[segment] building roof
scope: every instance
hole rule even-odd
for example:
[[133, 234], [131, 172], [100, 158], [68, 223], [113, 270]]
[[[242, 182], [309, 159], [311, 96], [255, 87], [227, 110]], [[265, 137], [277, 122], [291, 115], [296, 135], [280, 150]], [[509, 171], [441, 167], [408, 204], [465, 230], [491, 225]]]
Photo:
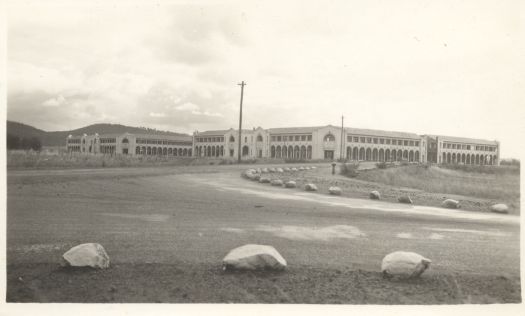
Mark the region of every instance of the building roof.
[[212, 135], [216, 136], [217, 135], [223, 135], [231, 131], [231, 129], [227, 129], [229, 130], [214, 130], [199, 132], [196, 133], [196, 136], [201, 136]]
[[480, 139], [470, 138], [461, 137], [449, 136], [436, 135], [435, 137], [437, 137], [441, 140], [452, 142], [461, 143], [475, 144], [486, 145], [497, 145], [497, 141], [493, 141]]
[[401, 132], [391, 131], [378, 130], [366, 129], [353, 128], [347, 127], [349, 128], [345, 128], [346, 134], [357, 135], [377, 136], [384, 137], [404, 138], [415, 139], [420, 139], [420, 136], [414, 133]]
[[292, 127], [276, 128], [272, 128], [268, 129], [269, 133], [274, 134], [278, 134], [276, 133], [283, 134], [288, 134], [311, 133], [319, 129], [327, 127], [335, 127], [330, 125], [325, 125], [327, 126], [322, 126], [302, 127]]
[[[127, 135], [133, 136], [137, 138], [152, 139], [156, 139], [176, 141], [181, 141], [192, 142], [193, 139], [192, 136], [177, 135], [155, 134], [144, 134], [124, 133], [107, 133], [103, 134], [98, 134], [99, 138], [121, 137]], [[73, 136], [74, 138], [81, 137], [83, 136]], [[94, 134], [90, 134], [92, 135], [87, 135], [90, 136], [94, 136]]]
[[[196, 133], [195, 136], [223, 136], [227, 133], [231, 132], [238, 133], [238, 129], [230, 129], [226, 130], [214, 130], [199, 132]], [[254, 131], [255, 130], [247, 129], [242, 129], [242, 133], [253, 133]]]

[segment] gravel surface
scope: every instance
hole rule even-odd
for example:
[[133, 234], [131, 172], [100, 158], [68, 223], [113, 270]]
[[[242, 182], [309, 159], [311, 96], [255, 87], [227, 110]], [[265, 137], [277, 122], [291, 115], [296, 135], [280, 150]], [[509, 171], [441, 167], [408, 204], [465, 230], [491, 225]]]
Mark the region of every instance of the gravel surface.
[[[241, 179], [240, 173], [246, 166], [209, 167], [204, 168], [114, 169], [108, 172], [87, 170], [8, 172], [7, 198], [7, 301], [12, 302], [189, 302], [404, 304], [505, 303], [520, 302], [519, 225], [505, 222], [430, 216], [323, 204], [301, 198], [303, 193], [313, 197], [321, 195], [265, 185]], [[284, 273], [224, 273], [221, 268], [221, 260], [229, 250], [247, 243], [272, 244], [290, 265]], [[383, 280], [380, 273], [381, 260], [388, 253], [397, 250], [415, 251], [432, 260], [431, 268], [418, 280]], [[109, 270], [67, 269], [59, 268], [60, 256], [71, 247], [84, 242], [97, 242], [103, 245], [112, 260]]]

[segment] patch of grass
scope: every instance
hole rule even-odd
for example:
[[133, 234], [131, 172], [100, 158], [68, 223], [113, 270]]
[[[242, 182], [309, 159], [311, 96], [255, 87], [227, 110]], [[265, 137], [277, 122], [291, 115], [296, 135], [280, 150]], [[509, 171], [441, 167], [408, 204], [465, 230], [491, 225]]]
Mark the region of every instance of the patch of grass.
[[206, 164], [208, 160], [189, 157], [183, 158], [173, 157], [149, 156], [144, 157], [140, 156], [118, 155], [88, 155], [63, 153], [50, 155], [36, 152], [26, 152], [14, 151], [7, 153], [7, 169], [38, 169], [73, 168], [107, 168], [122, 167], [161, 166], [165, 165], [168, 166]]
[[482, 167], [490, 169], [483, 170], [474, 166], [462, 166], [463, 168], [458, 168], [450, 169], [448, 165], [443, 167], [431, 166], [432, 167], [413, 165], [394, 168], [371, 170], [360, 174], [358, 179], [395, 186], [407, 187], [437, 193], [461, 195], [505, 201], [517, 201], [519, 204], [520, 188], [520, 180], [519, 169], [512, 169], [497, 167]]

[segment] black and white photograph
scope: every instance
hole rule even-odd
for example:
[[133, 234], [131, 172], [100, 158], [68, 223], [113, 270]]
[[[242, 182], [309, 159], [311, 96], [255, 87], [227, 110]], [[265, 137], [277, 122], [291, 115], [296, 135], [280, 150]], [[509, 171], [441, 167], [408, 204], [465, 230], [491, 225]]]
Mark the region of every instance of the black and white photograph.
[[213, 313], [215, 307], [251, 315], [269, 307], [274, 311], [298, 308], [316, 315], [334, 308], [406, 308], [407, 313], [443, 314], [443, 308], [464, 308], [462, 315], [501, 314], [518, 315], [523, 311], [520, 260], [520, 165], [525, 143], [525, 3], [517, 0], [281, 1], [93, 1], [6, 1], [3, 5], [3, 76], [0, 82], [5, 102], [4, 170], [3, 297], [7, 315], [52, 313], [47, 308], [97, 308], [102, 314], [133, 306], [150, 315], [163, 308], [208, 308], [204, 314]]

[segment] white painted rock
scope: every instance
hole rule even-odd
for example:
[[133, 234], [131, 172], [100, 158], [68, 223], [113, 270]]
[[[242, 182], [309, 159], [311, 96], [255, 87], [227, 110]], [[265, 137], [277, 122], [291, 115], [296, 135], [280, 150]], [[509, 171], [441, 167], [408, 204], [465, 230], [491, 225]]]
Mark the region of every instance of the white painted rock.
[[309, 183], [305, 185], [305, 190], [308, 191], [317, 191], [318, 189], [316, 185], [311, 183]]
[[404, 195], [406, 196], [400, 196], [398, 199], [398, 200], [400, 203], [411, 204], [413, 203], [411, 199], [408, 195]]
[[226, 271], [230, 269], [237, 270], [256, 270], [260, 269], [283, 270], [287, 265], [286, 261], [274, 247], [265, 245], [248, 244], [234, 249], [229, 252], [223, 260], [223, 267]]
[[385, 256], [382, 262], [382, 272], [384, 275], [391, 276], [418, 277], [430, 266], [431, 260], [428, 259], [416, 253], [412, 252], [397, 251], [389, 254]]
[[505, 204], [499, 203], [501, 204], [496, 204], [491, 206], [490, 209], [493, 212], [500, 213], [504, 213], [504, 214], [508, 213], [508, 206]]
[[298, 171], [298, 169], [294, 167], [293, 168], [292, 166], [291, 171]]
[[247, 169], [246, 172], [256, 173], [257, 172], [256, 169]]
[[316, 167], [314, 166], [312, 166], [311, 169], [316, 169]]
[[262, 172], [261, 168], [258, 168], [257, 167], [256, 172], [260, 174], [261, 172], [262, 174]]
[[281, 186], [283, 185], [283, 181], [279, 179], [275, 179], [271, 181], [271, 185], [274, 186]]
[[305, 170], [310, 170], [311, 168], [307, 166], [306, 168], [305, 166]]
[[369, 195], [370, 199], [379, 200], [381, 197], [380, 193], [377, 191], [371, 191]]
[[336, 186], [329, 187], [329, 190], [328, 190], [331, 195], [341, 195], [342, 191], [341, 188], [340, 188]]
[[270, 168], [268, 169], [270, 173], [275, 173], [276, 171], [276, 169], [274, 168]]
[[277, 168], [275, 169], [277, 173], [282, 173], [285, 171], [283, 169], [279, 167], [280, 168]]
[[259, 180], [260, 183], [270, 183], [271, 181], [269, 178], [261, 177]]
[[285, 183], [285, 187], [288, 188], [296, 188], [296, 186], [297, 186], [295, 181], [288, 181]]
[[442, 206], [446, 208], [456, 209], [461, 207], [460, 202], [456, 200], [451, 199], [447, 199], [442, 202]]
[[305, 168], [301, 166], [301, 167], [298, 168], [299, 171], [304, 171], [305, 169]]
[[286, 172], [288, 172], [292, 170], [288, 167], [286, 167], [282, 169]]
[[261, 171], [261, 173], [268, 173], [269, 172], [268, 168], [262, 168]]
[[242, 173], [242, 177], [249, 179], [253, 179], [255, 175], [255, 173], [251, 172], [253, 171], [248, 170]]
[[68, 265], [75, 267], [85, 267], [87, 266], [95, 268], [99, 268], [104, 269], [109, 267], [110, 261], [109, 257], [104, 249], [100, 244], [96, 243], [84, 243], [76, 246], [70, 249], [70, 250], [63, 254], [63, 258]]

